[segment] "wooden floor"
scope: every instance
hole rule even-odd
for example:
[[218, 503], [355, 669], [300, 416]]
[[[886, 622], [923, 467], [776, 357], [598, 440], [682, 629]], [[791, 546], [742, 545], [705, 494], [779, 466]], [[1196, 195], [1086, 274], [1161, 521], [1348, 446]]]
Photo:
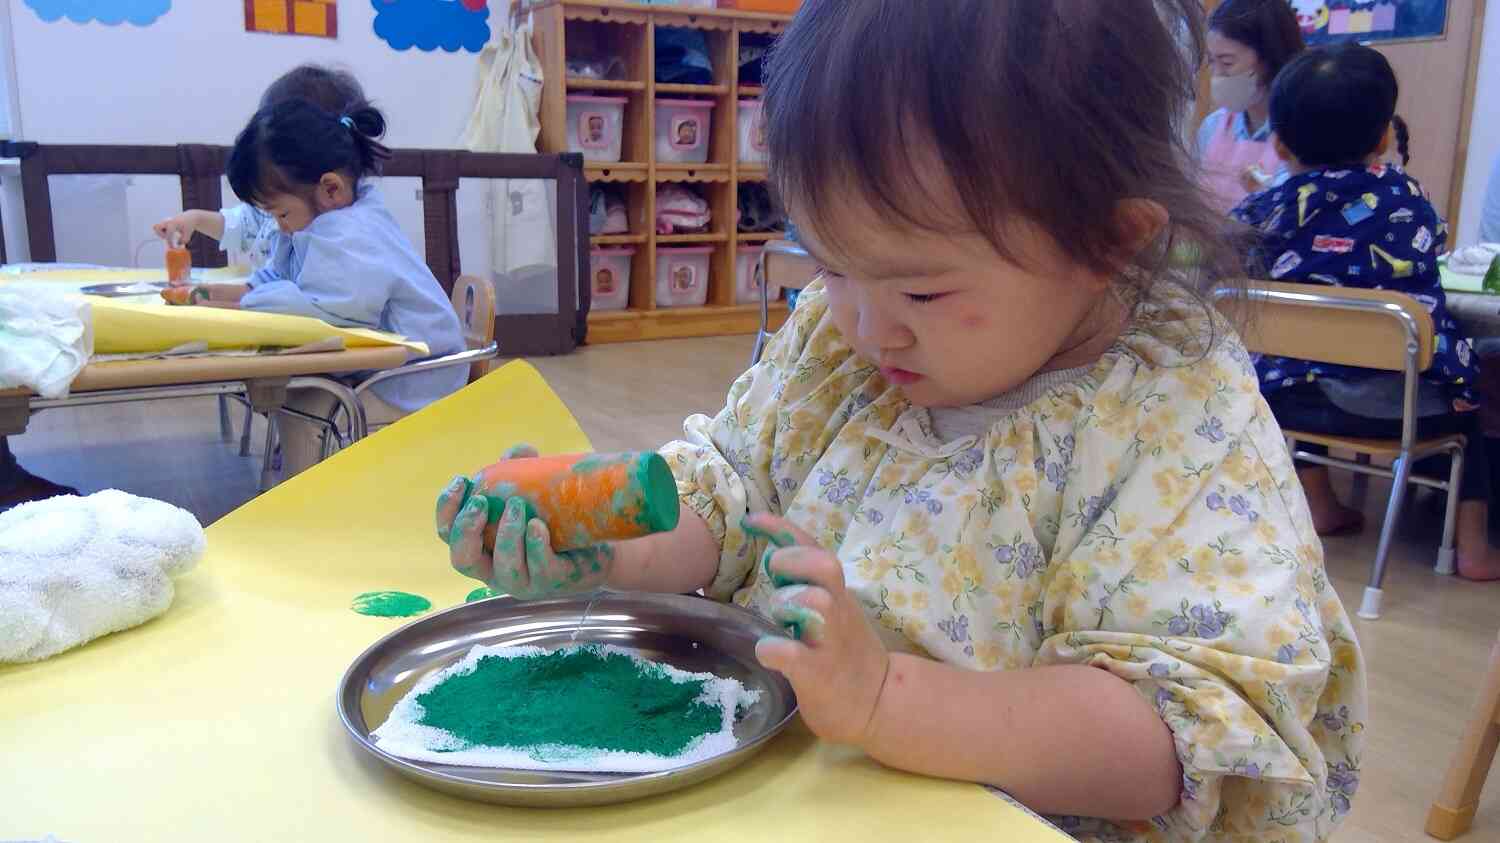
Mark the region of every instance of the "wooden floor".
[[[1355, 621], [1369, 666], [1372, 713], [1362, 787], [1338, 841], [1420, 841], [1426, 811], [1466, 720], [1500, 622], [1500, 584], [1474, 584], [1431, 574], [1441, 516], [1428, 500], [1419, 498], [1406, 513], [1386, 584], [1385, 616], [1378, 622]], [[185, 401], [48, 411], [34, 418], [28, 433], [11, 441], [17, 454], [29, 469], [89, 492], [114, 487], [183, 505], [208, 524], [253, 496], [261, 446], [256, 435], [251, 458], [238, 458], [233, 447], [220, 441], [214, 402], [210, 398]], [[731, 379], [743, 369], [750, 347], [749, 337], [596, 346], [562, 358], [533, 361], [573, 411], [597, 448], [604, 450], [654, 446], [676, 436], [687, 413], [717, 411]], [[1328, 568], [1350, 610], [1357, 606], [1377, 535], [1372, 527], [1365, 535], [1327, 541]], [[1468, 841], [1500, 841], [1500, 772], [1496, 772]], [[1379, 525], [1388, 486], [1372, 481], [1365, 513], [1371, 525]], [[476, 443], [476, 467], [512, 443]]]

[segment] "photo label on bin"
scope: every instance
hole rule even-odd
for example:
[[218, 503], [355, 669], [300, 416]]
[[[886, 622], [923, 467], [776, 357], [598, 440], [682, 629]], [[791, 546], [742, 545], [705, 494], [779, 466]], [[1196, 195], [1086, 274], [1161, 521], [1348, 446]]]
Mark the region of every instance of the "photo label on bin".
[[581, 111], [578, 116], [578, 135], [579, 143], [584, 147], [590, 149], [599, 149], [608, 147], [610, 143], [607, 130], [608, 124], [608, 118], [606, 114], [596, 111]]
[[596, 272], [594, 280], [594, 293], [602, 295], [607, 295], [612, 294], [615, 290], [615, 280], [613, 271], [608, 268], [601, 268]]
[[684, 116], [673, 119], [671, 127], [670, 144], [674, 150], [688, 150], [697, 149], [703, 142], [700, 119], [692, 116]]
[[698, 275], [696, 267], [690, 264], [672, 264], [669, 271], [669, 281], [672, 291], [680, 293], [691, 292], [698, 287]]

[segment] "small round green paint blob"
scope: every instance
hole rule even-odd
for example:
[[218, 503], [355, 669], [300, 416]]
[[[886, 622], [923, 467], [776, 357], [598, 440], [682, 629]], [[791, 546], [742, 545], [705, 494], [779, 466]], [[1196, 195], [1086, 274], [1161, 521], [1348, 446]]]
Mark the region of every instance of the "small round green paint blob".
[[470, 592], [465, 599], [465, 603], [470, 603], [501, 595], [504, 593], [487, 587], [479, 587]]
[[378, 617], [411, 617], [425, 612], [433, 606], [429, 600], [419, 595], [398, 591], [374, 591], [360, 594], [352, 600], [351, 609], [360, 614]]

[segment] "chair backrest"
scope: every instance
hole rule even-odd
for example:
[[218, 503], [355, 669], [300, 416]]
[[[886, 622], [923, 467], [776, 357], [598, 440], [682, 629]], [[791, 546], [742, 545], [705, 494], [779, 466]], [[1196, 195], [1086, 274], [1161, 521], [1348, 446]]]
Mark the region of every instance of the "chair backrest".
[[[460, 275], [454, 283], [452, 303], [463, 330], [466, 347], [470, 350], [484, 348], [494, 340], [495, 327], [496, 299], [494, 288], [490, 282], [472, 275]], [[489, 371], [491, 361], [482, 361], [471, 365], [469, 382], [473, 383]]]
[[1434, 324], [1426, 308], [1411, 296], [1398, 292], [1318, 285], [1253, 281], [1243, 299], [1227, 288], [1215, 294], [1221, 308], [1243, 318], [1242, 337], [1249, 351], [1312, 361], [1399, 372], [1406, 371], [1409, 342], [1415, 355], [1416, 371], [1424, 371], [1432, 364]]
[[758, 270], [763, 282], [762, 289], [783, 289], [800, 290], [808, 284], [817, 272], [817, 263], [799, 246], [790, 240], [773, 240], [767, 242], [761, 256]]

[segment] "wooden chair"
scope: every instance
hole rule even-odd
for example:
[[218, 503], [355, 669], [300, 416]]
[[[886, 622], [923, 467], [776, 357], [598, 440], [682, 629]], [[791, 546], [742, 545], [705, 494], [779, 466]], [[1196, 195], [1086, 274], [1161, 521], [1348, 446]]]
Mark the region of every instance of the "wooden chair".
[[[452, 302], [464, 333], [466, 347], [471, 350], [484, 349], [495, 340], [496, 295], [493, 284], [474, 276], [462, 275], [455, 282], [452, 297]], [[482, 360], [471, 365], [469, 383], [476, 381], [488, 373], [492, 365], [491, 360]]]
[[788, 240], [773, 240], [766, 243], [756, 268], [756, 278], [761, 293], [761, 310], [760, 323], [750, 361], [752, 366], [758, 362], [763, 352], [765, 343], [771, 335], [769, 328], [769, 289], [773, 286], [793, 291], [792, 298], [813, 279], [817, 271], [817, 264], [803, 248]]
[[1442, 840], [1453, 840], [1471, 827], [1483, 787], [1500, 743], [1500, 639], [1491, 650], [1488, 672], [1472, 717], [1448, 770], [1438, 797], [1431, 805], [1425, 827], [1426, 834]]
[[[1416, 438], [1417, 388], [1421, 374], [1432, 364], [1435, 332], [1430, 314], [1415, 298], [1397, 292], [1289, 283], [1253, 282], [1246, 296], [1244, 343], [1252, 352], [1401, 373], [1404, 377], [1402, 432], [1400, 439], [1363, 439], [1285, 430], [1297, 460], [1393, 479], [1393, 484], [1371, 574], [1357, 615], [1372, 620], [1379, 617], [1386, 564], [1408, 483], [1446, 491], [1448, 495], [1442, 542], [1434, 569], [1441, 574], [1454, 573], [1454, 533], [1464, 442], [1462, 435], [1420, 440]], [[1413, 462], [1445, 451], [1452, 458], [1447, 480], [1412, 474]], [[1356, 462], [1296, 450], [1297, 442], [1323, 445], [1360, 455]], [[1234, 290], [1222, 290], [1216, 295], [1222, 308], [1231, 309], [1240, 304]], [[1390, 458], [1391, 469], [1370, 465], [1369, 457]]]

